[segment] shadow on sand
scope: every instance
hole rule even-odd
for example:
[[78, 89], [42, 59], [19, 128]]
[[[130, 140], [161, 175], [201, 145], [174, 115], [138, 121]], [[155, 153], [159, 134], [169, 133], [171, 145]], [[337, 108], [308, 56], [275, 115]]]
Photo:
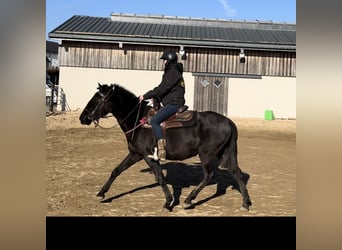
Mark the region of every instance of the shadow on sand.
[[[183, 188], [188, 188], [197, 186], [202, 180], [203, 176], [203, 172], [202, 168], [200, 164], [187, 164], [180, 162], [169, 162], [161, 165], [166, 178], [167, 184], [171, 186], [173, 191], [173, 195], [175, 199], [174, 206], [180, 204], [180, 198]], [[210, 200], [225, 194], [228, 187], [232, 186], [232, 188], [238, 190], [240, 193], [239, 186], [231, 174], [226, 170], [221, 170], [216, 167], [213, 178], [212, 178], [208, 185], [217, 185], [216, 193], [212, 195], [193, 204], [190, 208], [193, 208], [202, 204]], [[129, 191], [116, 195], [101, 201], [103, 203], [108, 203], [125, 195], [129, 194], [149, 188], [159, 187], [159, 183], [155, 183], [133, 189]], [[248, 173], [243, 173], [245, 182], [247, 184], [249, 177]], [[143, 173], [151, 173], [151, 169], [147, 168], [140, 171]]]

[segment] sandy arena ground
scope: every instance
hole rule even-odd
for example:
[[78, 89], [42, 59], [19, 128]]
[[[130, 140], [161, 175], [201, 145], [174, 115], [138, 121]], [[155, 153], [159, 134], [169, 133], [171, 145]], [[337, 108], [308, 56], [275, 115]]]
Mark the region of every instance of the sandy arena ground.
[[[230, 118], [236, 123], [239, 130], [238, 149], [238, 158], [241, 169], [249, 174], [250, 178], [247, 187], [253, 204], [248, 212], [239, 211], [242, 201], [241, 195], [237, 189], [232, 188], [232, 180], [230, 174], [225, 171], [218, 171], [208, 186], [204, 188], [196, 199], [194, 209], [184, 210], [181, 205], [188, 193], [201, 181], [202, 173], [197, 156], [182, 162], [167, 162], [162, 165], [170, 190], [179, 197], [180, 204], [171, 212], [162, 211], [165, 200], [162, 190], [154, 181], [154, 177], [145, 163], [141, 161], [122, 173], [115, 181], [106, 195], [104, 203], [95, 196], [109, 176], [112, 170], [121, 162], [128, 152], [124, 134], [116, 124], [115, 118], [103, 119], [100, 124], [107, 129], [81, 125], [78, 118], [81, 111], [70, 111], [65, 113], [48, 115], [46, 121], [46, 216], [53, 216], [296, 216], [296, 120], [277, 120], [269, 121], [258, 119]], [[215, 195], [217, 189], [226, 190], [223, 195]]]

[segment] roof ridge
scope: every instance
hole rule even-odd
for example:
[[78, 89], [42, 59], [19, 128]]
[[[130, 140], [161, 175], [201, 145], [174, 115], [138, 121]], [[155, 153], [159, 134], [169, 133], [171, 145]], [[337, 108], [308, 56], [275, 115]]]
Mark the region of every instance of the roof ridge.
[[180, 24], [183, 22], [184, 25], [196, 25], [203, 26], [204, 23], [209, 26], [221, 26], [225, 24], [236, 25], [234, 24], [251, 25], [270, 25], [268, 26], [276, 25], [295, 26], [295, 23], [283, 22], [278, 22], [270, 20], [244, 20], [232, 19], [210, 18], [189, 17], [177, 16], [172, 16], [156, 14], [145, 14], [123, 13], [118, 13], [112, 12], [109, 18], [113, 21], [138, 22], [137, 21], [152, 23], [159, 23], [164, 22], [169, 24], [173, 22], [176, 24]]

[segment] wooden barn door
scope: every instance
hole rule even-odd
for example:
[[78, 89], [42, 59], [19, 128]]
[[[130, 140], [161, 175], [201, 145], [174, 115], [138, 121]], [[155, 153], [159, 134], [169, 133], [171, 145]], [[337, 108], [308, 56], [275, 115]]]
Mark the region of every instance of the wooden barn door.
[[200, 75], [195, 77], [194, 100], [194, 110], [201, 111], [214, 111], [223, 115], [228, 116], [228, 96], [229, 78], [222, 76], [212, 76]]

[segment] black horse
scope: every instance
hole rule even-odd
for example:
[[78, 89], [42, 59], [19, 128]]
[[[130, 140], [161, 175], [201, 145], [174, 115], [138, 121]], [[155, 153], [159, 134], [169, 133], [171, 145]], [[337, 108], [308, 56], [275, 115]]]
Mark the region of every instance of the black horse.
[[[200, 159], [203, 170], [203, 179], [193, 190], [184, 201], [183, 208], [189, 208], [193, 207], [192, 200], [196, 198], [200, 191], [207, 185], [214, 174], [214, 171], [218, 166], [229, 171], [237, 182], [243, 199], [241, 210], [247, 211], [252, 204], [246, 187], [248, 179], [245, 178], [247, 174], [242, 172], [238, 165], [237, 154], [237, 128], [233, 121], [226, 117], [215, 112], [208, 111], [204, 112], [188, 111], [193, 113], [197, 120], [191, 125], [165, 130], [166, 140], [166, 158], [169, 160], [183, 160], [198, 155]], [[87, 104], [80, 116], [80, 122], [85, 125], [89, 125], [93, 122], [98, 125], [99, 119], [111, 113], [116, 119], [119, 125], [126, 135], [129, 153], [125, 158], [112, 172], [109, 178], [96, 196], [103, 198], [115, 179], [124, 171], [137, 162], [143, 159], [152, 170], [166, 197], [166, 201], [163, 207], [172, 212], [174, 204], [174, 198], [167, 185], [160, 163], [148, 157], [152, 153], [155, 146], [155, 140], [151, 129], [142, 124], [146, 117], [152, 107], [145, 101], [140, 103], [138, 97], [121, 86], [114, 84], [107, 85], [98, 83], [98, 90]]]

